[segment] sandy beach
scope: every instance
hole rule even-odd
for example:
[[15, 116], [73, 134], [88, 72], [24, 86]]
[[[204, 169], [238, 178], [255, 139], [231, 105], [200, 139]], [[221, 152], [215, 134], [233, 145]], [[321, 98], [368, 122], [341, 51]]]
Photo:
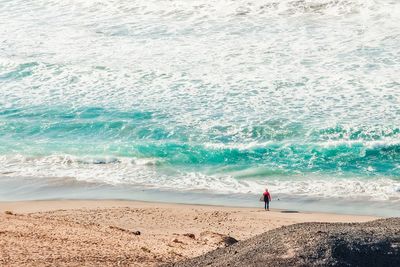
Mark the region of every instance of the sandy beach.
[[110, 266], [154, 266], [181, 261], [198, 256], [233, 242], [247, 239], [272, 229], [287, 225], [305, 222], [365, 222], [378, 218], [369, 216], [358, 216], [318, 213], [299, 212], [294, 210], [272, 210], [267, 212], [260, 208], [244, 208], [213, 206], [174, 204], [112, 200], [91, 201], [85, 200], [57, 200], [47, 201], [0, 202], [0, 266], [30, 266], [34, 265], [83, 266], [105, 265]]
[[[400, 267], [400, 0], [268, 0], [264, 1], [226, 0], [44, 1], [0, 0], [0, 267], [42, 266], [284, 267], [324, 266]], [[263, 200], [269, 199], [265, 192], [271, 192], [271, 211], [265, 211]]]

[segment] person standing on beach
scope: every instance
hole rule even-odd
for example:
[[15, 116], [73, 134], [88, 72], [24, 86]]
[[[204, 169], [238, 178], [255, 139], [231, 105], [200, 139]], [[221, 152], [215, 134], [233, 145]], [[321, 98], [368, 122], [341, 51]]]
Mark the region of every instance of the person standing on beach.
[[268, 210], [269, 212], [269, 203], [271, 200], [271, 195], [266, 187], [264, 194], [263, 192], [263, 196], [265, 205], [265, 210]]

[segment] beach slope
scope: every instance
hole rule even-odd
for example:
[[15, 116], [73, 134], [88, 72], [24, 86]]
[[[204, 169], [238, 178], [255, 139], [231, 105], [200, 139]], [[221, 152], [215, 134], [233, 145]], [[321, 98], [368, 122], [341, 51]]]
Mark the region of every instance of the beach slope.
[[303, 223], [282, 227], [265, 233], [223, 249], [216, 250], [199, 257], [172, 265], [177, 267], [196, 266], [293, 266], [394, 266], [400, 266], [400, 218], [390, 218], [364, 223]]

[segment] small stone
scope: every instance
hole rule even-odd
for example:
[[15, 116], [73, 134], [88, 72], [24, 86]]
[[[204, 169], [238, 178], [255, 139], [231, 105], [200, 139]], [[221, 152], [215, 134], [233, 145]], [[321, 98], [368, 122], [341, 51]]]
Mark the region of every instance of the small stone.
[[150, 253], [150, 249], [149, 249], [145, 247], [141, 247], [142, 250], [147, 253]]
[[141, 232], [139, 231], [133, 231], [133, 234], [136, 235], [141, 235]]
[[190, 238], [195, 239], [195, 235], [191, 233], [187, 233], [183, 235], [186, 236]]

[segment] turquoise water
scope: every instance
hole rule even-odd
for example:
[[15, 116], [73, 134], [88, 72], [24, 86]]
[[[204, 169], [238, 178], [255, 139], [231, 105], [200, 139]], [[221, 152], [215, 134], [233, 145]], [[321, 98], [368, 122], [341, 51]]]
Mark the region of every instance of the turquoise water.
[[201, 169], [206, 167], [233, 171], [258, 167], [261, 173], [254, 173], [255, 176], [274, 175], [285, 175], [305, 173], [326, 173], [334, 175], [363, 175], [367, 177], [386, 176], [395, 179], [400, 176], [400, 144], [395, 139], [400, 137], [400, 128], [379, 129], [347, 129], [340, 126], [318, 129], [307, 129], [301, 122], [289, 122], [282, 120], [266, 121], [259, 125], [253, 125], [237, 129], [229, 125], [223, 126], [217, 125], [206, 131], [176, 124], [172, 116], [158, 112], [123, 111], [101, 108], [85, 108], [71, 109], [59, 107], [46, 108], [36, 107], [29, 109], [5, 109], [1, 111], [0, 116], [2, 122], [0, 130], [3, 143], [0, 152], [5, 155], [10, 154], [20, 154], [29, 156], [44, 157], [51, 155], [74, 155], [78, 157], [88, 156], [102, 163], [101, 157], [113, 157], [110, 163], [120, 163], [119, 157], [146, 159], [154, 159], [158, 166], [166, 165], [171, 167]]
[[208, 194], [257, 194], [267, 185], [274, 194], [285, 198], [321, 200], [344, 199], [349, 203], [366, 200], [396, 206], [400, 200], [400, 37], [400, 3], [393, 1], [318, 0], [306, 1], [104, 1], [97, 3], [86, 1], [63, 3], [56, 1], [0, 1], [0, 86], [0, 176], [15, 179], [26, 177], [37, 179], [74, 179], [78, 181], [166, 190], [172, 192], [204, 192]]

